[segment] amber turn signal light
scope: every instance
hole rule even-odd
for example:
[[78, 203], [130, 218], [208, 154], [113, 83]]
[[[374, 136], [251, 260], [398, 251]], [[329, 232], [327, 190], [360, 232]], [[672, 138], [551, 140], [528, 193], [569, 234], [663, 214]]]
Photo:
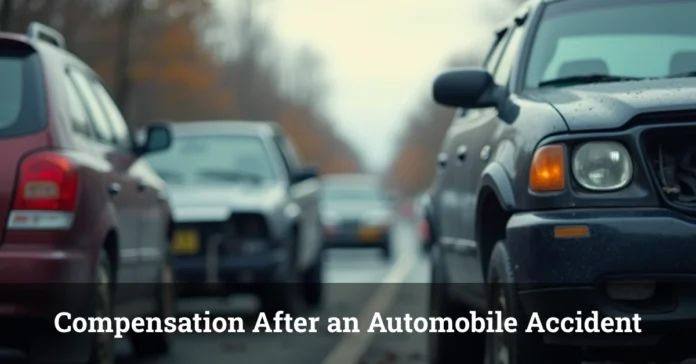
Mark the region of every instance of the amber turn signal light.
[[563, 145], [548, 145], [538, 149], [535, 153], [531, 164], [529, 182], [530, 189], [535, 192], [549, 192], [562, 191], [565, 187], [565, 154]]

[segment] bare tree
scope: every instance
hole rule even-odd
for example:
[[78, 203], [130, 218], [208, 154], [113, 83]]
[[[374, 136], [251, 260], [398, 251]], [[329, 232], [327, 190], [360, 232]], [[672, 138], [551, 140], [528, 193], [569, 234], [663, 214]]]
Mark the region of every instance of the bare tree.
[[115, 78], [118, 82], [116, 87], [115, 96], [116, 102], [122, 111], [126, 109], [126, 104], [131, 87], [131, 81], [129, 73], [130, 65], [130, 59], [131, 39], [133, 23], [140, 5], [140, 1], [132, 0], [125, 0], [119, 19], [119, 34], [117, 43], [115, 69]]

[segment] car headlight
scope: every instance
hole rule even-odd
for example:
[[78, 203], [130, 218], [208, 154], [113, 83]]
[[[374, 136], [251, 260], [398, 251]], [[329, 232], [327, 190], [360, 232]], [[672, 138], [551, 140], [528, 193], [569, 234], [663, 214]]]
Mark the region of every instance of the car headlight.
[[595, 191], [608, 191], [620, 189], [628, 185], [632, 178], [633, 172], [633, 163], [629, 152], [623, 145], [617, 142], [609, 141], [603, 141], [599, 142], [589, 142], [576, 149], [573, 157], [572, 168], [575, 179], [584, 188]]

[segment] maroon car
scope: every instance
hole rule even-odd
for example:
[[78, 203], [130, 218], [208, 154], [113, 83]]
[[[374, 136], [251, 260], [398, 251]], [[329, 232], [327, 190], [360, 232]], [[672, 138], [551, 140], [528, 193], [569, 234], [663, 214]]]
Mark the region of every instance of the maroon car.
[[[171, 140], [167, 125], [148, 126], [146, 140], [139, 145], [134, 142], [127, 124], [97, 75], [86, 65], [65, 49], [63, 37], [54, 30], [33, 22], [27, 35], [0, 33], [0, 220], [0, 346], [23, 350], [32, 362], [113, 363], [114, 334], [59, 334], [54, 325], [56, 313], [69, 311], [73, 318], [111, 315], [128, 317], [166, 315], [171, 304], [171, 287], [163, 283], [171, 280], [169, 249], [170, 211], [164, 183], [151, 169], [141, 155], [167, 149]], [[164, 353], [168, 347], [165, 334], [140, 334], [130, 337], [136, 352], [142, 354]], [[70, 326], [70, 320], [64, 319], [61, 325]]]

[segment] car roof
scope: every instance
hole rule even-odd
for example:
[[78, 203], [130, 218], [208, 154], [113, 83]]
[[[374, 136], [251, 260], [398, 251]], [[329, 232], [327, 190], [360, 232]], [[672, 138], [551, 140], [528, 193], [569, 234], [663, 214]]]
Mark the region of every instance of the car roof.
[[229, 135], [252, 135], [262, 137], [266, 137], [271, 136], [280, 132], [279, 126], [276, 122], [270, 121], [253, 121], [231, 120], [201, 120], [199, 121], [193, 121], [175, 122], [171, 123], [171, 130], [175, 136], [210, 135], [228, 134]]

